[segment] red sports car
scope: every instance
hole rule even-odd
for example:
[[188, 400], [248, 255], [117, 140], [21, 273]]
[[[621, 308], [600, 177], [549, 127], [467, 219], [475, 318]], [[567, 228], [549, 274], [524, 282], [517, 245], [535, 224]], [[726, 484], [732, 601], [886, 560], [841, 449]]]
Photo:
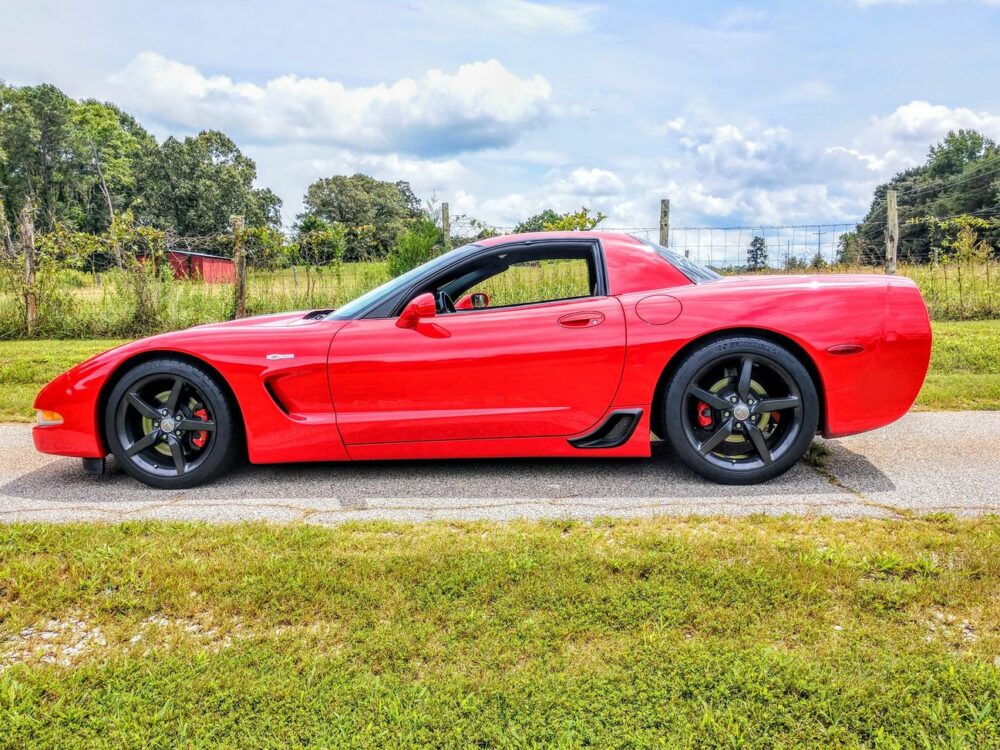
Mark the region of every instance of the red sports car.
[[109, 452], [130, 475], [157, 488], [185, 488], [216, 478], [244, 454], [254, 463], [388, 459], [503, 457], [650, 457], [652, 433], [668, 440], [679, 458], [697, 473], [721, 483], [756, 483], [776, 477], [801, 458], [817, 432], [832, 438], [884, 426], [904, 414], [918, 395], [928, 364], [932, 337], [926, 308], [916, 286], [908, 279], [879, 275], [722, 277], [657, 244], [623, 234], [570, 231], [491, 238], [447, 252], [335, 310], [267, 315], [154, 336], [102, 353], [59, 376], [38, 394], [34, 443], [41, 452], [82, 458], [86, 471], [101, 473]]

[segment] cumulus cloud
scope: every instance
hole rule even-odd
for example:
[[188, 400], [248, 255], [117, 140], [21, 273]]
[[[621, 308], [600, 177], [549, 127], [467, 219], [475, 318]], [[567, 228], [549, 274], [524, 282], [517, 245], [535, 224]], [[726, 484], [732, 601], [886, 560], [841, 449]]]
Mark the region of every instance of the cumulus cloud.
[[973, 129], [1000, 140], [1000, 115], [960, 107], [953, 108], [916, 99], [899, 107], [887, 115], [873, 117], [851, 146], [837, 145], [826, 149], [829, 154], [838, 154], [855, 159], [872, 171], [887, 177], [893, 173], [920, 164], [925, 160], [929, 146], [942, 140], [950, 130]]
[[915, 100], [898, 108], [888, 116], [873, 118], [870, 130], [876, 135], [894, 141], [916, 142], [926, 145], [943, 137], [949, 130], [974, 129], [995, 137], [1000, 137], [1000, 116], [985, 112], [977, 112], [967, 108], [951, 108], [920, 100]]
[[202, 74], [197, 68], [145, 51], [109, 79], [120, 101], [128, 107], [172, 123], [193, 128], [220, 127], [256, 140], [304, 140], [375, 151], [400, 151], [413, 154], [436, 155], [511, 145], [523, 132], [544, 120], [548, 113], [551, 85], [542, 76], [518, 77], [494, 59], [462, 65], [453, 73], [432, 69], [418, 78], [404, 78], [388, 84], [352, 87], [324, 78], [303, 78], [291, 75], [275, 78], [262, 85]]
[[620, 194], [624, 191], [624, 185], [622, 181], [617, 175], [610, 171], [598, 168], [577, 168], [570, 173], [568, 177], [557, 180], [554, 186], [558, 192], [584, 196], [604, 196]]

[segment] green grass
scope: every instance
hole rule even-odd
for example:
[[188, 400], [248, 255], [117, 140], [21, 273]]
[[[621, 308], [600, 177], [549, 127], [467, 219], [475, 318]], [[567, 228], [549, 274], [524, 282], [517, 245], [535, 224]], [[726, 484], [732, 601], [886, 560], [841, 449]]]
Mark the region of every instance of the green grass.
[[132, 523], [121, 525], [17, 525], [0, 527], [0, 649], [7, 667], [0, 673], [0, 742], [5, 748], [252, 747], [867, 747], [997, 747], [1000, 738], [1000, 530], [996, 517], [968, 522], [939, 515], [925, 520], [832, 522], [820, 519], [679, 519], [636, 522], [295, 526]]
[[[1000, 410], [1000, 321], [934, 323], [934, 343], [930, 371], [916, 406], [924, 410]], [[56, 375], [92, 355], [119, 344], [122, 340], [107, 339], [103, 340], [26, 340], [0, 341], [0, 421], [30, 421], [34, 419], [33, 400], [39, 389]]]
[[926, 381], [917, 401], [917, 408], [932, 410], [1000, 409], [1000, 321], [933, 323], [934, 338], [930, 368]]
[[33, 401], [39, 390], [58, 374], [94, 355], [120, 344], [120, 340], [18, 340], [14, 341], [0, 341], [0, 421], [14, 421], [21, 422], [34, 421]]

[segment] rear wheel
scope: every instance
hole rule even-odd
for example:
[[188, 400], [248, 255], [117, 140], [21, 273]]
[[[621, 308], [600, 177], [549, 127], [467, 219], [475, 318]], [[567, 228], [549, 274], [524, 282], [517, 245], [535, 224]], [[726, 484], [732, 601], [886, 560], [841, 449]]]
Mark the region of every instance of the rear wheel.
[[712, 342], [692, 353], [679, 367], [669, 385], [664, 404], [664, 423], [668, 437], [680, 458], [694, 471], [714, 481], [727, 484], [749, 484], [763, 482], [784, 473], [805, 454], [817, 429], [819, 413], [819, 401], [812, 379], [801, 362], [784, 348], [767, 340], [750, 337], [730, 337]]
[[238, 428], [234, 410], [214, 378], [202, 369], [183, 361], [172, 359], [159, 359], [140, 364], [123, 375], [110, 394], [104, 416], [105, 435], [112, 453], [127, 473], [151, 486], [168, 489], [188, 488], [216, 478], [230, 468], [239, 451]]

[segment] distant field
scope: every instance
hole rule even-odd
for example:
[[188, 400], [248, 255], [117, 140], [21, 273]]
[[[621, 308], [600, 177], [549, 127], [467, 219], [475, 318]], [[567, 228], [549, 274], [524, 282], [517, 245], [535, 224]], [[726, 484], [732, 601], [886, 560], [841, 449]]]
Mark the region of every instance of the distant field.
[[[915, 407], [926, 410], [1000, 409], [1000, 321], [942, 322], [933, 324], [934, 344], [929, 375]], [[90, 356], [122, 343], [121, 339], [71, 340], [0, 341], [0, 421], [33, 421], [32, 402], [39, 389], [55, 375]]]

